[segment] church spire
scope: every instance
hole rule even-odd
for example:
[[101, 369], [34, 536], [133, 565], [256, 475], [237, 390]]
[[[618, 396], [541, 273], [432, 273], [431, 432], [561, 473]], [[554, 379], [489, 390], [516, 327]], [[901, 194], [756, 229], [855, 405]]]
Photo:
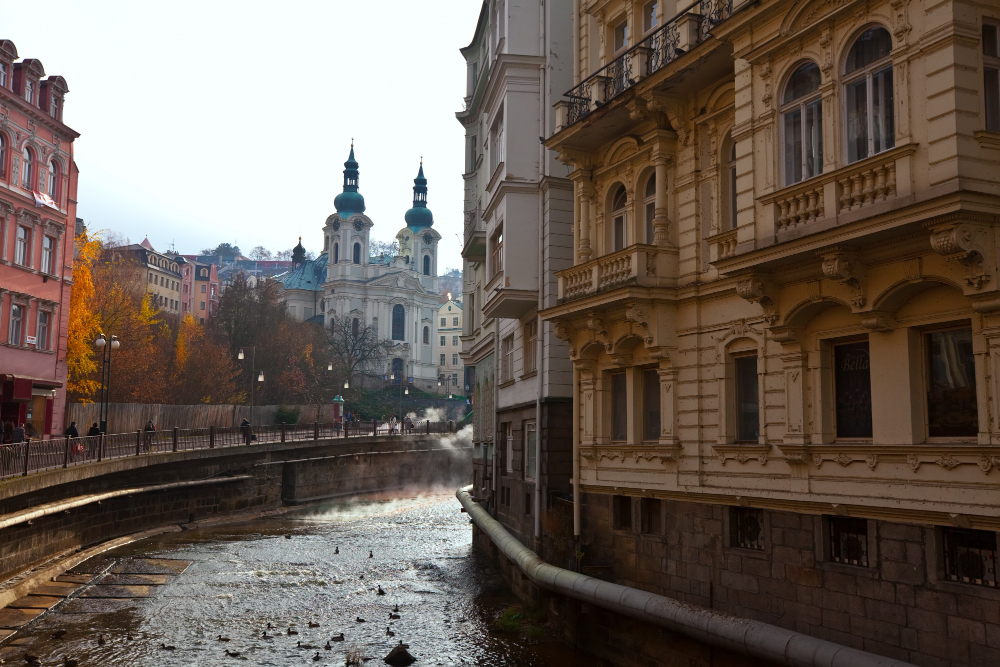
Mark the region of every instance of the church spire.
[[364, 197], [359, 193], [359, 165], [355, 158], [353, 141], [352, 139], [350, 154], [344, 165], [344, 177], [343, 192], [336, 197], [334, 203], [338, 213], [344, 218], [356, 213], [363, 213], [365, 209]]
[[413, 207], [407, 211], [404, 217], [408, 227], [413, 230], [416, 231], [433, 225], [433, 216], [431, 211], [427, 207], [427, 180], [424, 175], [422, 161], [421, 159], [418, 175], [414, 180], [413, 193]]

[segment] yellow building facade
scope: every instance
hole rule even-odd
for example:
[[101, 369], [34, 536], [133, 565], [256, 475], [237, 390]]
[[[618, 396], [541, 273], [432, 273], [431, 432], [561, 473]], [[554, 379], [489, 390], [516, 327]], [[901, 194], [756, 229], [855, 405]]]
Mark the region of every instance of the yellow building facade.
[[[829, 573], [846, 565], [850, 575], [948, 595], [971, 595], [997, 602], [997, 496], [1000, 462], [1000, 274], [997, 225], [1000, 208], [1000, 4], [983, 2], [776, 0], [687, 3], [577, 0], [574, 15], [576, 85], [557, 107], [557, 130], [546, 142], [574, 172], [574, 266], [559, 273], [559, 303], [541, 313], [568, 345], [574, 366], [574, 532], [584, 544], [599, 544], [601, 533], [669, 535], [676, 512], [705, 513], [703, 535], [719, 558], [766, 556], [783, 566]], [[817, 604], [809, 611], [739, 598], [730, 587], [730, 598], [709, 604], [906, 660], [948, 653], [948, 664], [995, 664], [984, 634], [1000, 620], [975, 619], [985, 633], [956, 639], [943, 614], [940, 629], [918, 633], [905, 595], [890, 600], [901, 615], [879, 636], [827, 622]], [[675, 585], [679, 554], [645, 566], [638, 555], [615, 579], [705, 605], [704, 592]], [[791, 520], [807, 537], [794, 563], [781, 560], [783, 523]], [[897, 530], [910, 536], [913, 551], [898, 555], [883, 537]], [[724, 581], [729, 562], [689, 580]], [[768, 576], [799, 584], [791, 570]]]

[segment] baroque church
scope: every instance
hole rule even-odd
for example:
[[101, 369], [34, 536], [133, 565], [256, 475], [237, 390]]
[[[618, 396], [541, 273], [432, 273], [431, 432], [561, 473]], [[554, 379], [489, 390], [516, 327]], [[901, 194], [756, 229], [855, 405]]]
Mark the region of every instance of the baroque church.
[[359, 167], [352, 144], [349, 159], [345, 162], [343, 191], [334, 200], [336, 212], [328, 217], [323, 228], [324, 250], [315, 260], [307, 260], [300, 240], [293, 253], [293, 270], [274, 278], [281, 284], [288, 312], [300, 320], [312, 320], [327, 326], [333, 318], [345, 315], [376, 327], [381, 338], [391, 342], [391, 360], [384, 371], [405, 382], [412, 378], [413, 386], [429, 390], [437, 389], [436, 318], [438, 307], [437, 251], [441, 236], [433, 227], [433, 214], [427, 207], [427, 182], [421, 165], [413, 187], [413, 206], [405, 214], [405, 226], [396, 234], [399, 250], [396, 256], [370, 255], [370, 236], [374, 223], [365, 213], [364, 197], [359, 191]]

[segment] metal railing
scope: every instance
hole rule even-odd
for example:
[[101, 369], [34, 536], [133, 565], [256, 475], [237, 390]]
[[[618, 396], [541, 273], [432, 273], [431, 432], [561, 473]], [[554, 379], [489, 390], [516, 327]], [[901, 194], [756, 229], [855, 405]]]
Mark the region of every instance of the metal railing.
[[394, 435], [445, 434], [456, 432], [456, 421], [417, 421], [410, 428], [379, 421], [355, 421], [345, 423], [308, 423], [253, 426], [249, 429], [240, 426], [134, 432], [70, 438], [64, 437], [0, 445], [0, 479], [105, 460], [191, 450], [234, 447], [268, 443], [301, 442], [332, 439]]
[[680, 22], [690, 16], [700, 17], [698, 25], [698, 40], [704, 40], [714, 28], [732, 15], [734, 0], [700, 0], [678, 13], [662, 26], [635, 45], [589, 76], [564, 94], [569, 101], [567, 124], [572, 125], [590, 114], [594, 109], [607, 103], [635, 84], [636, 80], [650, 75], [661, 69], [685, 52], [681, 47]]

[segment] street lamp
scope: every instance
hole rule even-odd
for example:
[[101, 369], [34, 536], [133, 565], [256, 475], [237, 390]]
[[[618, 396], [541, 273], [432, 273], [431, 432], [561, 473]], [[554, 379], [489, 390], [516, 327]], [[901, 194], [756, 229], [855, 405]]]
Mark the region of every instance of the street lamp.
[[[253, 419], [254, 393], [255, 388], [251, 379], [250, 394], [250, 418], [249, 420], [252, 427]], [[251, 378], [256, 374], [255, 365], [255, 346], [248, 347], [251, 351]], [[244, 348], [240, 348], [237, 356], [238, 360], [245, 360], [245, 355]], [[257, 378], [258, 382], [263, 383], [264, 379], [263, 371], [261, 371]]]
[[99, 333], [94, 342], [94, 346], [101, 355], [102, 371], [100, 394], [99, 428], [102, 433], [106, 433], [110, 398], [111, 356], [112, 350], [116, 350], [121, 346], [117, 336], [112, 335], [109, 342], [103, 333]]

